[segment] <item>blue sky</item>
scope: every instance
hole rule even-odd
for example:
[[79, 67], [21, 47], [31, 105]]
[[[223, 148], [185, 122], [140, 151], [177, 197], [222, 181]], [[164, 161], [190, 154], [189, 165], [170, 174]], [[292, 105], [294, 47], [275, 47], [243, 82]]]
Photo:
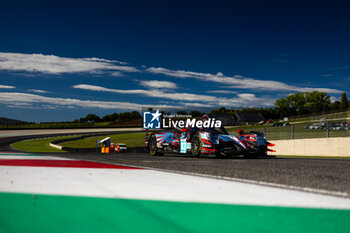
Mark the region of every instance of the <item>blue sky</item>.
[[66, 1], [10, 1], [2, 3], [0, 10], [0, 116], [30, 121], [65, 121], [82, 117], [89, 113], [95, 113], [101, 116], [115, 112], [137, 110], [150, 106], [164, 108], [186, 108], [193, 109], [200, 107], [207, 109], [224, 106], [230, 108], [273, 106], [275, 100], [292, 93], [317, 90], [328, 92], [334, 99], [339, 99], [342, 92], [350, 92], [350, 4], [346, 1], [306, 1], [175, 1], [171, 3], [167, 1]]

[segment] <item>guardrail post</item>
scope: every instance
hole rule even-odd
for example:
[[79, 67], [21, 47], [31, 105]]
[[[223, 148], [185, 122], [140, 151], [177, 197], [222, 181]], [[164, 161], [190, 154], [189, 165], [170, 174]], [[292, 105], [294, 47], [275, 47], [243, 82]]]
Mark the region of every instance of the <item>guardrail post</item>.
[[291, 139], [294, 139], [294, 124], [292, 124], [291, 127]]
[[327, 138], [331, 137], [330, 136], [330, 123], [328, 120], [327, 125]]

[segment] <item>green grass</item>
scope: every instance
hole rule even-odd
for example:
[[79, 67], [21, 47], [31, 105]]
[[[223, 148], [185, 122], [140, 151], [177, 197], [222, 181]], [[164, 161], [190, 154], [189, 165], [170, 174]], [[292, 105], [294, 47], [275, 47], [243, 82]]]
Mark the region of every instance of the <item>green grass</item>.
[[[100, 136], [93, 137], [62, 143], [60, 145], [73, 148], [95, 148], [96, 144], [96, 140], [100, 140], [106, 137], [111, 137], [111, 142], [116, 143], [125, 143], [129, 147], [143, 147], [144, 143], [145, 133], [137, 133], [119, 134]], [[11, 146], [19, 150], [29, 152], [65, 152], [58, 149], [49, 146], [49, 143], [55, 140], [68, 138], [77, 137], [77, 135], [71, 136], [46, 138], [30, 140], [21, 141], [13, 144]]]
[[19, 150], [29, 152], [65, 152], [63, 151], [49, 146], [49, 143], [55, 140], [68, 138], [75, 137], [77, 136], [66, 137], [68, 136], [64, 137], [60, 137], [44, 138], [40, 139], [28, 140], [17, 142], [12, 144], [11, 146]]
[[117, 143], [124, 143], [129, 147], [144, 147], [145, 133], [143, 132], [139, 133], [127, 133], [119, 134], [107, 135], [103, 136], [91, 137], [79, 140], [72, 141], [61, 143], [60, 145], [67, 147], [76, 148], [95, 148], [97, 139], [98, 140], [100, 140], [106, 137], [111, 137], [111, 142], [116, 144]]
[[141, 127], [142, 123], [142, 119], [137, 119], [135, 120], [121, 120], [113, 122], [82, 122], [84, 123], [78, 122], [75, 123], [71, 122], [57, 122], [45, 123], [21, 124], [7, 125], [5, 124], [1, 125], [0, 123], [0, 129], [59, 129], [80, 128], [95, 128], [102, 127], [100, 128], [122, 127]]
[[33, 124], [29, 124], [9, 125], [0, 125], [0, 128], [3, 129], [57, 129], [72, 128], [91, 127], [91, 128], [98, 127], [107, 127], [112, 123], [110, 122], [103, 122], [87, 123], [89, 122], [83, 123], [56, 123], [52, 122], [54, 123], [47, 123]]

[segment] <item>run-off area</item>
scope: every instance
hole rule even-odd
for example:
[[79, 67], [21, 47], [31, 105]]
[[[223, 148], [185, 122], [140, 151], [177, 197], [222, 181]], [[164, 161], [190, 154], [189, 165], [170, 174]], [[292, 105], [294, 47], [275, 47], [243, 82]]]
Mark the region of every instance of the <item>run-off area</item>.
[[[102, 164], [92, 168], [90, 163], [77, 160], [61, 159], [51, 156], [41, 156], [26, 154], [0, 154], [0, 232], [234, 232], [349, 232], [350, 206], [350, 199], [345, 198], [245, 183], [143, 169], [133, 169], [121, 166], [110, 166]], [[67, 162], [83, 164], [88, 166], [66, 166]], [[49, 166], [44, 166], [46, 162]]]

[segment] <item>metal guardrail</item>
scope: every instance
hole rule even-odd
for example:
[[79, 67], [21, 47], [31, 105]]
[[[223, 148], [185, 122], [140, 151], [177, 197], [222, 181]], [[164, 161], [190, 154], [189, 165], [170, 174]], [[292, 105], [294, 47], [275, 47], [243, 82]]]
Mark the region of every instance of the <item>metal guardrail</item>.
[[[266, 136], [269, 140], [279, 140], [292, 139], [315, 138], [340, 137], [350, 137], [350, 123], [342, 121], [340, 122], [328, 122], [306, 123], [298, 124], [280, 123], [272, 125], [251, 126], [247, 127], [241, 127], [246, 131], [261, 131], [265, 132]], [[233, 129], [229, 129], [230, 133]], [[238, 130], [238, 127], [233, 128]], [[235, 134], [235, 132], [232, 133]]]

